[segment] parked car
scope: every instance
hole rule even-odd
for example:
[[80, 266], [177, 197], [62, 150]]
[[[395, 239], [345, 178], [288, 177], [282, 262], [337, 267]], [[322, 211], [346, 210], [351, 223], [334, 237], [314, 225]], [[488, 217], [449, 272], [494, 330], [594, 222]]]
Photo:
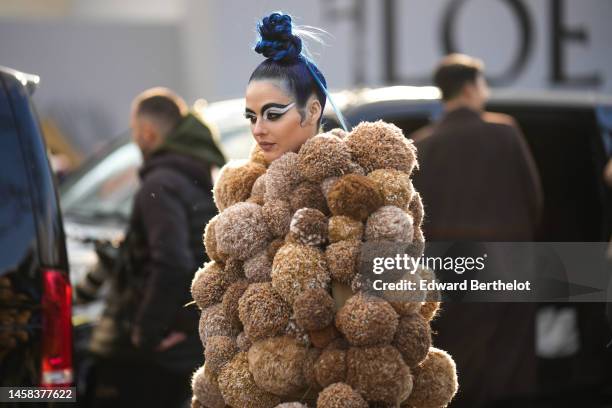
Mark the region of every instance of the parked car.
[[39, 81], [38, 77], [0, 66], [0, 386], [67, 386], [73, 383], [73, 355], [71, 313], [71, 288], [62, 219], [56, 189], [39, 123], [30, 97]]

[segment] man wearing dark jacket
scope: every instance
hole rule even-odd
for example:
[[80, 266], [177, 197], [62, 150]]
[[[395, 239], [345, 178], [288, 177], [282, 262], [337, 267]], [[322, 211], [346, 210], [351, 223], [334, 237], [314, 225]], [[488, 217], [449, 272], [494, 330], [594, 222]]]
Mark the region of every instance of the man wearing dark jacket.
[[[509, 116], [483, 112], [489, 91], [483, 73], [481, 62], [468, 56], [455, 54], [445, 58], [435, 71], [434, 82], [441, 89], [445, 113], [438, 123], [418, 131], [413, 135], [418, 151], [420, 169], [414, 179], [415, 186], [422, 196], [426, 215], [424, 233], [428, 241], [531, 241], [535, 239], [542, 203], [542, 195], [538, 173], [520, 130]], [[484, 407], [527, 396], [533, 392], [536, 380], [534, 304], [514, 303], [460, 303], [447, 302], [433, 326], [438, 333], [434, 341], [438, 347], [448, 351], [456, 361], [460, 385], [458, 394], [452, 405], [456, 407]]]
[[189, 377], [203, 360], [203, 351], [197, 334], [198, 314], [195, 307], [186, 305], [190, 300], [190, 283], [196, 270], [206, 260], [201, 239], [204, 226], [216, 212], [212, 197], [211, 166], [223, 166], [225, 160], [208, 127], [187, 111], [185, 102], [169, 90], [155, 87], [138, 96], [133, 103], [131, 123], [133, 139], [142, 152], [145, 161], [140, 171], [141, 187], [135, 197], [129, 226], [112, 281], [107, 307], [93, 335], [91, 349], [99, 357], [94, 406], [121, 406], [176, 407], [187, 399], [190, 391]]

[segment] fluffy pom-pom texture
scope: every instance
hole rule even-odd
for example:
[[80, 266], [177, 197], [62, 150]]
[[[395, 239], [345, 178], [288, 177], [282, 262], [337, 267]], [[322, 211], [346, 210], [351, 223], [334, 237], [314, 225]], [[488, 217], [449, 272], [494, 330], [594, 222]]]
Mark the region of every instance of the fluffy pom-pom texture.
[[326, 290], [318, 288], [319, 289], [310, 289], [303, 292], [297, 296], [293, 305], [294, 314], [297, 324], [306, 330], [320, 330], [332, 323], [335, 313], [335, 305], [334, 301]]
[[280, 297], [272, 287], [270, 283], [254, 283], [249, 286], [239, 301], [239, 317], [244, 326], [245, 332], [251, 341], [255, 341], [261, 339], [274, 336], [283, 332], [289, 320], [291, 309], [289, 305]]
[[408, 209], [409, 213], [413, 216], [413, 223], [415, 227], [421, 227], [423, 222], [424, 214], [424, 208], [420, 194], [416, 191], [413, 195], [412, 199], [409, 204]]
[[224, 294], [222, 300], [222, 306], [224, 315], [226, 316], [234, 327], [240, 328], [242, 324], [239, 317], [238, 306], [239, 308], [239, 300], [246, 290], [249, 284], [246, 280], [240, 280], [230, 285]]
[[349, 149], [342, 139], [330, 133], [324, 133], [316, 136], [308, 140], [301, 148], [298, 154], [298, 164], [300, 172], [305, 179], [315, 183], [319, 183], [328, 177], [340, 176], [348, 172], [351, 162], [351, 155]]
[[302, 208], [295, 212], [290, 224], [290, 234], [292, 239], [296, 242], [306, 245], [318, 246], [323, 244], [327, 241], [328, 231], [328, 219], [323, 213], [316, 209], [310, 208]]
[[228, 208], [220, 214], [215, 228], [215, 232], [217, 243], [217, 247], [221, 252], [225, 253], [234, 258], [241, 260], [245, 260], [253, 256], [257, 253], [265, 249], [270, 239], [270, 234], [262, 213], [262, 207], [254, 203], [240, 202]]
[[326, 248], [325, 255], [332, 280], [349, 285], [357, 272], [358, 263], [360, 255], [361, 242], [354, 240], [346, 240], [333, 243]]
[[369, 402], [380, 402], [396, 406], [411, 393], [413, 386], [413, 380], [410, 369], [403, 361], [399, 352], [393, 346], [376, 346], [378, 347], [350, 348], [347, 353], [347, 383], [357, 391]]
[[292, 243], [288, 243], [279, 249], [273, 261], [272, 274], [272, 285], [277, 292], [291, 306], [299, 294], [308, 289], [327, 288], [330, 280], [324, 255], [322, 251], [311, 246]]
[[308, 332], [312, 345], [318, 348], [322, 349], [326, 347], [333, 341], [341, 335], [333, 324], [331, 324], [320, 330], [312, 330]]
[[444, 351], [432, 347], [429, 352], [425, 360], [413, 370], [414, 382], [414, 387], [407, 400], [402, 403], [401, 407], [420, 408], [433, 408], [446, 407], [450, 402], [456, 393], [458, 388], [458, 384], [455, 364], [451, 357]]
[[276, 237], [284, 237], [288, 233], [293, 212], [292, 213], [291, 207], [287, 201], [279, 200], [272, 200], [265, 203], [262, 208], [262, 215], [272, 235]]
[[196, 272], [191, 285], [191, 293], [193, 298], [200, 309], [204, 309], [217, 303], [221, 302], [225, 290], [235, 281], [235, 277], [226, 275], [223, 270], [220, 264], [213, 261], [206, 264]]
[[321, 353], [315, 364], [314, 370], [316, 379], [318, 383], [322, 388], [337, 382], [342, 382], [346, 380], [346, 373], [347, 369], [346, 360], [346, 356], [347, 352], [344, 350], [336, 348], [328, 348]]
[[219, 211], [223, 211], [227, 208], [239, 202], [247, 200], [250, 196], [253, 185], [257, 179], [266, 172], [266, 168], [260, 164], [249, 162], [238, 166], [228, 165], [223, 167], [215, 184], [213, 191], [213, 195], [215, 203]]
[[238, 334], [236, 341], [236, 343], [240, 351], [248, 351], [252, 344], [245, 332], [243, 331]]
[[378, 241], [411, 242], [413, 238], [413, 232], [412, 217], [407, 213], [395, 206], [383, 206], [369, 216], [366, 224], [365, 233], [365, 239], [368, 241]]
[[365, 176], [354, 174], [349, 174], [340, 178], [331, 188], [328, 193], [327, 198], [328, 206], [333, 215], [344, 215], [362, 221], [379, 208], [382, 204], [382, 199], [374, 183]]
[[266, 174], [264, 173], [256, 179], [254, 183], [252, 188], [251, 193], [249, 200], [263, 206], [264, 201], [265, 189], [265, 180]]
[[218, 378], [219, 388], [225, 401], [225, 403], [233, 407], [256, 408], [272, 408], [280, 403], [279, 397], [265, 391], [257, 386], [249, 369], [249, 365], [246, 351], [236, 355], [220, 372]]
[[323, 180], [320, 184], [321, 192], [322, 192], [324, 197], [328, 196], [329, 192], [333, 186], [340, 178], [341, 177], [335, 176], [333, 177], [329, 177]]
[[365, 169], [368, 174], [373, 171], [379, 169], [393, 169], [398, 170], [410, 175], [416, 164], [416, 149], [411, 141], [405, 138], [400, 128], [392, 124], [381, 121], [376, 122], [363, 122], [356, 126], [350, 134], [345, 139], [354, 160]]
[[316, 379], [314, 367], [321, 353], [321, 350], [317, 348], [307, 348], [305, 357], [303, 365], [303, 374], [305, 381], [306, 385], [312, 390], [317, 391], [321, 389]]
[[271, 280], [270, 274], [271, 274], [272, 263], [270, 259], [266, 250], [259, 253], [252, 258], [244, 262], [244, 272], [245, 276], [249, 281], [253, 283], [260, 282], [266, 282]]
[[329, 218], [328, 229], [329, 241], [332, 243], [345, 240], [354, 240], [359, 241], [363, 238], [364, 230], [364, 226], [361, 222], [346, 216], [333, 216]]
[[233, 337], [237, 335], [238, 331], [232, 324], [230, 320], [224, 315], [222, 304], [220, 303], [203, 310], [200, 317], [199, 326], [199, 333], [201, 341], [205, 350], [207, 346], [207, 339], [215, 336], [222, 336]]
[[404, 210], [407, 210], [413, 196], [414, 190], [412, 183], [408, 174], [397, 170], [389, 169], [378, 169], [368, 174], [368, 178], [374, 182], [383, 199], [383, 203], [385, 206], [390, 205], [398, 207]]
[[261, 388], [271, 393], [281, 396], [290, 396], [305, 388], [305, 383], [303, 375], [303, 366], [306, 355], [306, 349], [295, 340], [286, 336], [265, 339], [257, 342], [252, 345], [248, 352], [249, 369], [253, 376], [255, 383]]
[[328, 386], [319, 394], [317, 401], [317, 408], [368, 408], [368, 405], [361, 395], [348, 385], [344, 383], [336, 383]]
[[191, 384], [194, 396], [197, 401], [201, 406], [209, 408], [221, 408], [225, 407], [225, 402], [219, 389], [217, 381], [209, 368], [208, 369], [208, 362], [206, 365], [199, 368], [193, 375]]
[[234, 339], [226, 336], [213, 336], [207, 339], [207, 346], [205, 352], [205, 360], [207, 365], [211, 370], [213, 372], [218, 372], [223, 366], [229, 362], [238, 351], [238, 348]]
[[299, 402], [286, 402], [276, 406], [275, 408], [308, 408], [308, 406], [303, 404]]
[[294, 212], [302, 208], [311, 208], [316, 209], [327, 215], [329, 212], [325, 197], [319, 185], [311, 182], [306, 181], [299, 184], [293, 192], [290, 198], [290, 202], [291, 208]]
[[420, 314], [416, 313], [415, 314], [403, 316], [400, 318], [396, 334], [392, 344], [398, 349], [407, 365], [412, 368], [416, 366], [424, 360], [432, 343], [431, 330], [428, 321], [423, 318]]
[[217, 214], [209, 221], [205, 228], [203, 236], [203, 240], [206, 253], [210, 259], [219, 262], [223, 262], [228, 256], [218, 251], [215, 230], [216, 225], [219, 215]]
[[389, 303], [377, 297], [359, 293], [348, 300], [336, 315], [336, 326], [344, 335], [347, 340], [354, 346], [366, 346], [389, 343], [393, 340], [398, 324], [398, 315]]
[[281, 200], [288, 201], [292, 192], [303, 179], [298, 169], [298, 155], [292, 152], [288, 152], [271, 163], [266, 174], [266, 181], [264, 198], [266, 202], [274, 200]]

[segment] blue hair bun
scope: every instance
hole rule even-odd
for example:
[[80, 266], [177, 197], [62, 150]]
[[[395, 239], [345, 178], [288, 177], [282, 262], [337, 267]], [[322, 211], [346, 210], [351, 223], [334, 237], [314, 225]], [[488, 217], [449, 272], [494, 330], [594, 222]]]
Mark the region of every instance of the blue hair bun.
[[276, 12], [270, 15], [257, 24], [257, 29], [261, 38], [255, 46], [255, 51], [267, 58], [277, 61], [286, 61], [288, 62], [296, 60], [301, 55], [302, 47], [302, 40], [297, 36], [292, 34], [292, 25], [291, 16]]

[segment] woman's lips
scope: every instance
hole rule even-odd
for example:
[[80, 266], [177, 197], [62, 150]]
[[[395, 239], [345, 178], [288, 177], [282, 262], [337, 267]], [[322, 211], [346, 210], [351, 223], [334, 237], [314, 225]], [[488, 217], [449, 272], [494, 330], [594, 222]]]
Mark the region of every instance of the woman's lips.
[[260, 148], [264, 151], [270, 151], [274, 148], [275, 144], [275, 143], [260, 142], [259, 144]]

